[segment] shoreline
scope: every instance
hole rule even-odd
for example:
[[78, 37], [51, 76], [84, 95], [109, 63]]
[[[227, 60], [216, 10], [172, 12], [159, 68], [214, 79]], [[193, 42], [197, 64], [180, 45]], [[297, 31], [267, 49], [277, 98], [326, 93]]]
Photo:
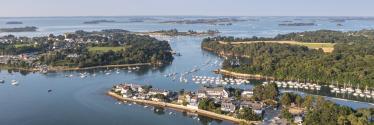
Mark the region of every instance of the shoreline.
[[114, 98], [122, 101], [126, 101], [140, 103], [148, 105], [157, 106], [174, 109], [180, 111], [184, 111], [201, 115], [206, 116], [210, 118], [216, 119], [225, 120], [235, 123], [246, 122], [244, 123], [253, 124], [257, 124], [261, 122], [257, 121], [248, 121], [241, 119], [235, 118], [230, 116], [219, 114], [212, 112], [200, 109], [195, 109], [189, 108], [186, 106], [169, 103], [163, 102], [159, 102], [146, 100], [134, 99], [129, 98], [125, 98], [113, 92], [109, 91], [106, 94]]
[[186, 34], [182, 34], [170, 35], [166, 33], [150, 32], [133, 32], [137, 35], [143, 35], [156, 36], [165, 37], [169, 37], [184, 36], [213, 36], [218, 34], [213, 34], [213, 35], [211, 34], [199, 32], [195, 34], [187, 34], [186, 32], [182, 32], [180, 33], [184, 33]]
[[[85, 67], [81, 68], [77, 67], [62, 67], [64, 66], [60, 67], [58, 66], [56, 67], [50, 67], [49, 66], [48, 71], [73, 71], [86, 70], [102, 68], [108, 68], [123, 67], [138, 66], [142, 66], [151, 65], [151, 63], [136, 63], [134, 64], [127, 64], [111, 65], [105, 65], [99, 66]], [[5, 68], [0, 68], [3, 69], [10, 69], [26, 71], [34, 72], [35, 71], [40, 71], [40, 69], [36, 68], [20, 68], [12, 67], [9, 67]]]

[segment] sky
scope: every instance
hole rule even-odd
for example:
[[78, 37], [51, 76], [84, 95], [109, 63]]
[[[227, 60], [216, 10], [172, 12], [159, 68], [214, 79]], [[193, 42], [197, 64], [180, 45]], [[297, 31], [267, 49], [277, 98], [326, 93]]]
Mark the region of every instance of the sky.
[[0, 17], [29, 17], [52, 16], [179, 16], [177, 15], [186, 16], [374, 16], [374, 0], [0, 0]]

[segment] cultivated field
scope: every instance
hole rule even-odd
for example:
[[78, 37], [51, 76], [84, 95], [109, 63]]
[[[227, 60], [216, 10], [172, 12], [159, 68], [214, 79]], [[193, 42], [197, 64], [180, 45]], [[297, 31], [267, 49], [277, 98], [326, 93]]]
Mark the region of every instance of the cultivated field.
[[[334, 45], [336, 44], [332, 43], [313, 43], [305, 42], [289, 41], [245, 41], [243, 42], [232, 42], [229, 44], [249, 44], [262, 42], [267, 43], [272, 43], [289, 44], [296, 45], [307, 46], [308, 48], [315, 49], [320, 49], [320, 48], [324, 50], [322, 51], [329, 53], [333, 51], [334, 49]], [[228, 44], [228, 42], [225, 42], [221, 41], [218, 43], [223, 44]]]

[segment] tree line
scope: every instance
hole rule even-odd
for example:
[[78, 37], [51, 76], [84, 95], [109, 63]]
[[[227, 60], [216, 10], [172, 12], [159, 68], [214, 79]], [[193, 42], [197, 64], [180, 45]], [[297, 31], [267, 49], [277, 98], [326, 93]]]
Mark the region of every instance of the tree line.
[[[235, 45], [231, 44], [221, 44], [217, 41], [246, 41], [249, 39], [254, 40], [254, 38], [243, 38], [223, 37], [205, 38], [202, 43], [202, 48], [221, 54], [228, 57], [223, 64], [223, 69], [241, 73], [253, 74], [257, 74], [265, 76], [271, 76], [279, 80], [298, 80], [301, 82], [307, 81], [322, 84], [330, 84], [333, 82], [352, 84], [353, 86], [360, 84], [361, 87], [369, 86], [373, 87], [374, 77], [374, 48], [374, 40], [366, 35], [359, 35], [358, 32], [345, 32], [321, 30], [323, 31], [311, 31], [299, 33], [291, 33], [287, 35], [279, 35], [274, 38], [294, 39], [298, 39], [295, 34], [306, 34], [303, 36], [314, 36], [311, 42], [315, 40], [319, 42], [328, 41], [336, 43], [332, 53], [325, 53], [321, 50], [309, 49], [305, 46], [287, 44], [269, 43], [260, 42], [258, 43]], [[241, 65], [233, 65], [233, 61], [237, 59], [238, 56]], [[274, 39], [272, 38], [255, 38], [258, 39]], [[309, 41], [304, 39], [304, 43]]]

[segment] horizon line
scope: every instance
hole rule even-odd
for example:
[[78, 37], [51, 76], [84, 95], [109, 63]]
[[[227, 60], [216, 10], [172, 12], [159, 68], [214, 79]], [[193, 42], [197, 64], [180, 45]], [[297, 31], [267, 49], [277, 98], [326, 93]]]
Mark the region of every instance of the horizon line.
[[279, 15], [275, 16], [269, 15], [81, 15], [63, 16], [54, 16], [48, 15], [50, 16], [0, 16], [0, 18], [37, 18], [56, 17], [179, 17], [177, 16], [182, 17], [374, 17], [374, 15], [368, 16], [360, 16], [354, 15], [356, 16], [348, 15], [344, 15], [346, 16], [340, 15], [330, 15], [332, 16], [322, 15], [319, 16], [315, 15]]

